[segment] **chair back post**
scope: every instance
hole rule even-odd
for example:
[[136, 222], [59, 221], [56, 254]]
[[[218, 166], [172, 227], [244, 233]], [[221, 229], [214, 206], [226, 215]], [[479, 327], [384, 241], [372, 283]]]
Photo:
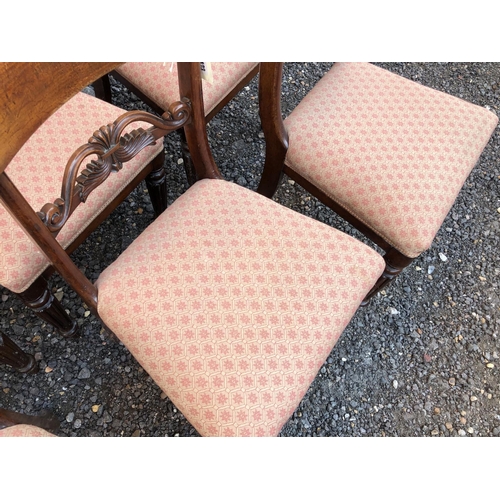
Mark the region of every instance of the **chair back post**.
[[281, 93], [282, 83], [283, 63], [277, 62], [264, 62], [260, 64], [259, 87], [259, 109], [261, 124], [265, 139], [266, 147], [266, 155], [264, 168], [260, 184], [257, 191], [261, 194], [270, 197], [274, 194], [275, 188], [282, 174], [282, 170], [288, 146], [288, 135], [284, 125], [281, 109]]
[[31, 207], [13, 183], [5, 171], [0, 176], [0, 200], [6, 209], [17, 221], [26, 233], [42, 250], [62, 277], [75, 292], [79, 294], [88, 306], [92, 313], [97, 314], [97, 289], [85, 276], [71, 259]]
[[188, 98], [191, 103], [191, 119], [184, 128], [188, 146], [197, 175], [198, 180], [206, 178], [218, 179], [222, 179], [223, 177], [218, 168], [212, 155], [207, 136], [201, 77], [201, 70], [199, 62], [178, 62], [178, 67], [179, 89], [181, 98]]

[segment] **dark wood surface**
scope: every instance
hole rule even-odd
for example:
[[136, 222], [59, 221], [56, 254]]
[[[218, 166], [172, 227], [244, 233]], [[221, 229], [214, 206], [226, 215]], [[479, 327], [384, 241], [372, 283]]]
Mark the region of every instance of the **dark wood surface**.
[[99, 78], [117, 67], [121, 63], [106, 63], [102, 62], [94, 63], [15, 63], [0, 63], [0, 174], [5, 169], [17, 152], [42, 123], [60, 107], [79, 91]]
[[27, 374], [36, 373], [38, 370], [38, 366], [34, 358], [31, 354], [25, 352], [15, 343], [12, 340], [7, 334], [0, 332], [0, 363], [2, 363], [10, 366], [18, 372]]

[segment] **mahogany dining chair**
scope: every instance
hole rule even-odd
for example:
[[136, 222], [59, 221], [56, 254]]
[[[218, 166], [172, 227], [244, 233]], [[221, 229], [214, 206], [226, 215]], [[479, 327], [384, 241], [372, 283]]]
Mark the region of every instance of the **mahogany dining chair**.
[[467, 178], [489, 140], [498, 122], [497, 116], [489, 110], [399, 76], [372, 64], [364, 63], [335, 63], [284, 120], [281, 111], [281, 92], [283, 63], [261, 63], [259, 97], [260, 115], [266, 142], [266, 158], [258, 192], [268, 197], [273, 197], [283, 172], [383, 249], [386, 266], [384, 273], [365, 298], [365, 303], [392, 280], [419, 255], [429, 248]]

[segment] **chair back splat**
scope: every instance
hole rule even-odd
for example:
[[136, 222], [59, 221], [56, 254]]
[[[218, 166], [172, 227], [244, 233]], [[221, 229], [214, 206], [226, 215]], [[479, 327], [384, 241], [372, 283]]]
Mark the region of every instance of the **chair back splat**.
[[[143, 111], [132, 111], [125, 113], [112, 123], [97, 130], [87, 143], [76, 150], [68, 161], [65, 169], [60, 197], [52, 203], [47, 203], [36, 214], [5, 171], [0, 175], [0, 199], [7, 210], [26, 232], [30, 238], [38, 244], [64, 279], [82, 298], [93, 313], [97, 315], [97, 289], [81, 272], [51, 233], [57, 234], [80, 203], [85, 202], [90, 193], [105, 181], [111, 172], [120, 170], [124, 163], [128, 162], [146, 147], [154, 144], [166, 134], [185, 125], [190, 118], [190, 106], [186, 98], [183, 102], [173, 103], [161, 119]], [[153, 125], [148, 130], [140, 129], [125, 133], [125, 129], [136, 121]], [[78, 176], [83, 161], [90, 156], [97, 156], [97, 160], [92, 160]], [[191, 83], [188, 77], [185, 86], [190, 87]]]
[[[159, 119], [133, 110], [99, 131], [69, 159], [62, 198], [46, 205], [37, 216], [5, 173], [0, 178], [0, 197], [64, 278], [118, 338], [190, 422], [204, 436], [275, 436], [294, 411], [365, 296], [382, 274], [385, 263], [379, 254], [355, 239], [222, 178], [209, 147], [199, 63], [178, 63], [180, 101]], [[157, 218], [101, 274], [94, 285], [84, 277], [53, 236], [71, 213], [72, 206], [85, 201], [94, 185], [103, 182], [111, 169], [127, 169], [126, 161], [174, 128], [183, 126], [198, 180]], [[78, 176], [76, 172], [90, 150], [99, 158]], [[152, 125], [122, 134], [125, 125], [138, 121]]]

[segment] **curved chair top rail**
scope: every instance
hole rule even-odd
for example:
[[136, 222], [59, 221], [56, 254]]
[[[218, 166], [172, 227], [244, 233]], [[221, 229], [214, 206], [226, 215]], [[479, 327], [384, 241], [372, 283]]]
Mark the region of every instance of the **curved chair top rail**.
[[22, 146], [46, 119], [80, 90], [114, 69], [122, 63], [107, 63], [103, 62], [91, 63], [80, 62], [76, 63], [19, 63], [9, 62], [0, 64], [0, 175]]

